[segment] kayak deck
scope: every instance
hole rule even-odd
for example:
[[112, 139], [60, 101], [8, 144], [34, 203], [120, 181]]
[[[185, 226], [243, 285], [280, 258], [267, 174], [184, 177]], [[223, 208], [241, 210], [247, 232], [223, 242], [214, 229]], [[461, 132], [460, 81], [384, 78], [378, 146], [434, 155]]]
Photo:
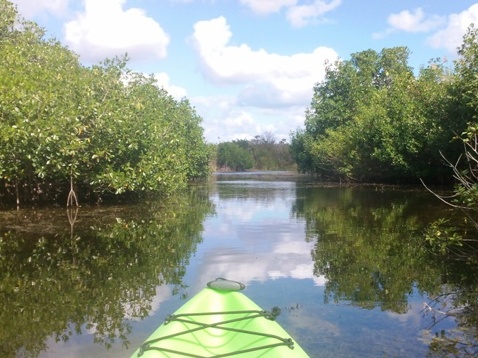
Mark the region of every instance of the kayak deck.
[[[138, 349], [132, 357], [213, 357], [245, 356], [250, 357], [309, 357], [302, 349], [275, 320], [281, 309], [275, 308], [270, 311], [263, 310], [245, 295], [237, 291], [233, 281], [219, 279], [212, 282], [173, 314], [167, 317], [165, 321]], [[245, 286], [238, 283], [240, 290]]]

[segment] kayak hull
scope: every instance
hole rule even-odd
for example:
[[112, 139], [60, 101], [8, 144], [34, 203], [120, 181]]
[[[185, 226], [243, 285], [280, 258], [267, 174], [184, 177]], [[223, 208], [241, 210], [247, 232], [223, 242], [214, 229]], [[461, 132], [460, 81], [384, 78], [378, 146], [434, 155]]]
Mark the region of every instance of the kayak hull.
[[159, 357], [226, 357], [230, 356], [245, 357], [309, 357], [306, 353], [274, 319], [278, 313], [276, 308], [271, 312], [264, 311], [256, 304], [241, 292], [210, 288], [204, 289], [188, 301], [172, 315], [133, 353], [132, 357], [142, 357], [146, 358]]

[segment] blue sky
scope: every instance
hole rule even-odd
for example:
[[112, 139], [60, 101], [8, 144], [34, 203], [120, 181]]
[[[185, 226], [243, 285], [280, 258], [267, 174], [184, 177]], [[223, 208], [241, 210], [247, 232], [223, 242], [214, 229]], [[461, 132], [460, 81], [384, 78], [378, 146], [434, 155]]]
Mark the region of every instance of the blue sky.
[[305, 111], [311, 100], [314, 84], [323, 80], [325, 60], [332, 62], [338, 58], [347, 60], [352, 53], [370, 49], [378, 51], [388, 47], [407, 46], [411, 52], [409, 64], [416, 70], [433, 58], [445, 58], [451, 64], [469, 23], [478, 23], [478, 1], [403, 0], [399, 1], [374, 0], [92, 0], [13, 0], [24, 17], [35, 21], [47, 30], [47, 35], [56, 38], [79, 55], [82, 62], [88, 65], [125, 53], [131, 58], [129, 69], [155, 75], [159, 84], [177, 99], [187, 97], [202, 119], [206, 141], [215, 143], [237, 139], [249, 139], [267, 132], [273, 133], [277, 140], [289, 139], [291, 131], [303, 126]]

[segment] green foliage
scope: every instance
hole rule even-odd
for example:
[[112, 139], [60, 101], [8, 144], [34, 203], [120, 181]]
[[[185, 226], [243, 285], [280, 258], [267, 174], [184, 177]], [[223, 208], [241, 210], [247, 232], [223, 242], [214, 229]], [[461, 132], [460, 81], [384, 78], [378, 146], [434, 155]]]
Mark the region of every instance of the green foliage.
[[449, 99], [452, 77], [443, 64], [436, 61], [420, 71], [419, 77], [415, 77], [408, 63], [409, 50], [404, 47], [383, 49], [380, 53], [370, 50], [352, 54], [349, 61], [339, 61], [327, 67], [325, 80], [315, 86], [311, 105], [306, 113], [305, 128], [292, 134], [292, 151], [301, 171], [317, 174], [329, 178], [350, 181], [404, 182], [415, 181], [420, 177], [439, 179], [442, 171], [440, 151], [456, 155], [456, 145], [449, 144], [453, 136], [453, 131], [462, 131], [465, 122], [450, 118], [451, 103]]
[[297, 165], [298, 171], [304, 173], [310, 173], [314, 172], [313, 167], [313, 160], [312, 153], [308, 149], [312, 145], [308, 143], [313, 140], [312, 136], [302, 129], [297, 129], [291, 137], [290, 153]]
[[127, 67], [127, 57], [106, 60], [89, 68], [81, 66], [76, 55], [56, 41], [43, 39], [43, 31], [34, 24], [23, 20], [9, 1], [1, 0], [0, 5], [0, 21], [2, 61], [0, 65], [0, 181], [0, 195], [7, 199], [16, 197], [17, 202], [66, 200], [71, 181], [82, 198], [98, 199], [109, 194], [133, 193], [137, 195], [151, 193], [169, 194], [185, 186], [189, 180], [205, 178], [209, 173], [209, 161], [210, 151], [205, 142], [200, 118], [186, 99], [177, 102], [165, 90], [160, 89], [154, 78], [130, 71]]
[[425, 233], [425, 238], [431, 246], [433, 250], [437, 250], [441, 254], [445, 254], [450, 252], [450, 250], [454, 249], [458, 246], [463, 246], [463, 238], [462, 236], [455, 227], [451, 227], [448, 219], [442, 219], [437, 220], [430, 225], [427, 229]]
[[463, 42], [458, 52], [460, 56], [460, 59], [456, 61], [456, 69], [458, 76], [456, 86], [456, 95], [461, 103], [461, 107], [468, 120], [478, 120], [476, 110], [478, 103], [478, 97], [476, 91], [478, 88], [478, 82], [477, 78], [478, 70], [478, 29], [472, 24], [468, 29], [463, 39]]
[[253, 168], [253, 159], [252, 154], [248, 150], [241, 147], [240, 145], [233, 142], [226, 142], [218, 144], [217, 153], [217, 165], [221, 168], [226, 168], [230, 169], [234, 171], [244, 171]]
[[255, 167], [267, 170], [273, 169], [276, 159], [274, 155], [275, 153], [275, 147], [276, 145], [274, 136], [270, 133], [266, 133], [261, 136], [257, 136], [252, 140], [250, 145], [253, 150], [254, 159]]
[[463, 145], [462, 149], [463, 153], [461, 157], [462, 163], [458, 160], [455, 165], [448, 161], [448, 163], [453, 169], [456, 181], [455, 192], [455, 196], [452, 204], [466, 210], [471, 215], [474, 222], [478, 219], [476, 216], [478, 209], [478, 111], [478, 30], [472, 25], [464, 37], [463, 43], [459, 51], [461, 58], [457, 62], [457, 72], [458, 78], [455, 87], [460, 89], [457, 100], [462, 116], [467, 116], [468, 123], [466, 129], [462, 131], [459, 138]]
[[478, 232], [478, 150], [478, 139], [476, 129], [473, 124], [470, 124], [468, 130], [463, 133], [462, 141], [464, 145], [464, 164], [459, 160], [454, 164], [448, 161], [448, 165], [452, 168], [456, 182], [454, 188], [453, 195], [449, 196], [434, 194], [444, 202], [453, 208], [449, 219], [440, 219], [430, 225], [425, 234], [425, 238], [430, 244], [432, 249], [442, 255], [456, 259], [475, 262], [478, 257], [478, 240], [476, 236]]
[[443, 157], [447, 165], [452, 169], [455, 182], [453, 196], [443, 196], [434, 194], [454, 208], [451, 216], [455, 220], [442, 219], [432, 224], [426, 233], [426, 237], [431, 245], [432, 249], [446, 256], [461, 260], [476, 262], [478, 257], [477, 237], [478, 229], [478, 116], [477, 108], [478, 104], [478, 29], [471, 25], [464, 37], [463, 43], [459, 50], [460, 58], [456, 63], [456, 76], [452, 89], [454, 110], [453, 114], [459, 118], [466, 118], [468, 122], [467, 127], [457, 135], [462, 147], [462, 153], [457, 160], [451, 159], [445, 155]]

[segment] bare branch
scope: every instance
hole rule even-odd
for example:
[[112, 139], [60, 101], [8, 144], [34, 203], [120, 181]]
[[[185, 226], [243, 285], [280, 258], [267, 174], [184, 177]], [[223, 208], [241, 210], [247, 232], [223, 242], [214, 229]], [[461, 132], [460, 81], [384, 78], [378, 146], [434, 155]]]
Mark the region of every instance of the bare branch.
[[[461, 208], [460, 206], [453, 204], [449, 201], [444, 199], [446, 197], [439, 195], [429, 188], [427, 186], [421, 178], [420, 179], [420, 180], [424, 187], [432, 194], [440, 200], [446, 204], [455, 208]], [[449, 198], [452, 198], [457, 196], [455, 195], [451, 196], [447, 197]]]

